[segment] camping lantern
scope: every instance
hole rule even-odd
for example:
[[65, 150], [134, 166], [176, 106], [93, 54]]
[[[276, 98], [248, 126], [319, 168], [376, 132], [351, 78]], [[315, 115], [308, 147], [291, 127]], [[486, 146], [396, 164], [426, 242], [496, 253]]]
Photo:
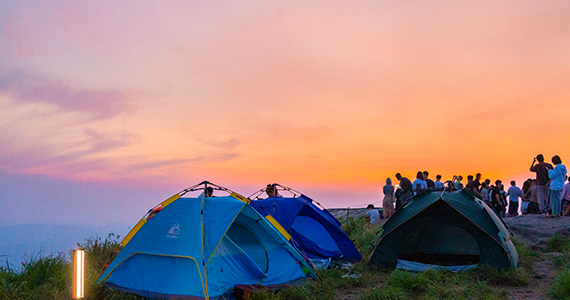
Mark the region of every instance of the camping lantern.
[[85, 251], [82, 249], [74, 249], [73, 252], [73, 258], [72, 262], [73, 264], [73, 271], [72, 282], [73, 280], [72, 289], [72, 299], [79, 299], [84, 298], [84, 287], [85, 265]]

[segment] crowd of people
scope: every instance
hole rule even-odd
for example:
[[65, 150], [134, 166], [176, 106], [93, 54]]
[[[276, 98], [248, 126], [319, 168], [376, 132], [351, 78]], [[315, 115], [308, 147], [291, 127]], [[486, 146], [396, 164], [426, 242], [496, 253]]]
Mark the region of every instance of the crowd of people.
[[[511, 217], [519, 215], [519, 198], [521, 205], [520, 210], [522, 214], [544, 214], [551, 217], [570, 216], [570, 182], [565, 165], [562, 164], [561, 158], [557, 155], [551, 157], [552, 164], [544, 162], [544, 157], [541, 153], [534, 158], [529, 171], [536, 173], [536, 179], [527, 179], [519, 189], [515, 181], [510, 181], [510, 186], [506, 191], [501, 180], [496, 180], [493, 185], [488, 178], [481, 182], [481, 173], [467, 176], [467, 181], [464, 186], [462, 175], [453, 176], [451, 180], [441, 181], [442, 176], [437, 174], [435, 182], [430, 179], [428, 171], [418, 171], [413, 182], [399, 173], [394, 174], [400, 185], [394, 186], [390, 178], [386, 179], [386, 184], [383, 188], [384, 198], [382, 202], [383, 218], [389, 218], [401, 207], [405, 206], [408, 202], [413, 201], [413, 196], [426, 190], [451, 192], [465, 189], [471, 192], [493, 209], [499, 217]], [[366, 214], [371, 223], [379, 221], [380, 217], [375, 214], [373, 205], [369, 205]]]

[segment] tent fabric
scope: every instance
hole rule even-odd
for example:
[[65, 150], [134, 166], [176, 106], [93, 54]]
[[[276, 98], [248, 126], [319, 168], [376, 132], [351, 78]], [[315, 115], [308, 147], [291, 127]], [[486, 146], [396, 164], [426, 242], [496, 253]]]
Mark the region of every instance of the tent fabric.
[[489, 207], [473, 194], [467, 191], [455, 192], [431, 192], [427, 191], [414, 196], [413, 200], [398, 210], [384, 225], [380, 236], [370, 257], [370, 262], [393, 268], [398, 267], [398, 261], [409, 261], [418, 263], [448, 266], [475, 265], [483, 264], [500, 268], [516, 267], [518, 263], [518, 255], [511, 240], [507, 227], [499, 217]]
[[318, 208], [309, 197], [302, 195], [299, 197], [275, 197], [252, 201], [264, 211], [272, 215], [283, 227], [291, 236], [295, 246], [299, 247], [310, 259], [325, 259], [330, 258], [339, 260], [356, 261], [360, 261], [362, 257], [353, 243], [342, 229], [338, 220], [327, 211]]
[[285, 237], [261, 214], [248, 203], [231, 196], [203, 198], [179, 198], [165, 207], [140, 227], [100, 278], [99, 283], [104, 282], [106, 286], [140, 295], [152, 299], [166, 298], [171, 299], [217, 299], [232, 291], [236, 284], [282, 284], [295, 281], [305, 277], [309, 267], [299, 252], [290, 245]]
[[476, 265], [469, 265], [447, 266], [442, 266], [438, 265], [426, 264], [415, 262], [403, 260], [398, 260], [396, 267], [398, 269], [402, 269], [410, 271], [417, 271], [415, 272], [425, 271], [431, 269], [437, 269], [455, 272], [463, 271], [475, 268], [478, 266]]

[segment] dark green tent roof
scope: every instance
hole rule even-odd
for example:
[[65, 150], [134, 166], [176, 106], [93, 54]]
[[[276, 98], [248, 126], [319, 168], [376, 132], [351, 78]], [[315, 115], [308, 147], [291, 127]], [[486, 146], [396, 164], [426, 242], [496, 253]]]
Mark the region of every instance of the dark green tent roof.
[[500, 268], [517, 267], [518, 257], [506, 226], [490, 207], [485, 204], [473, 194], [467, 191], [457, 192], [432, 192], [428, 191], [415, 196], [411, 202], [398, 210], [385, 224], [382, 232], [377, 242], [373, 242], [373, 251], [370, 257], [370, 262], [394, 268], [399, 259], [432, 264], [485, 264]]

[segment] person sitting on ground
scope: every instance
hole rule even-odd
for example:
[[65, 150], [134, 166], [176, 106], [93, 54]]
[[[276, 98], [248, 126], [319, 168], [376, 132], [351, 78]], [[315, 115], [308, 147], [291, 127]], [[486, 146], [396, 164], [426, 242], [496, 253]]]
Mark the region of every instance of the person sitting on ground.
[[511, 186], [508, 190], [507, 192], [509, 197], [508, 211], [508, 215], [509, 217], [513, 217], [518, 216], [519, 200], [520, 195], [521, 197], [521, 192], [520, 188], [516, 186], [515, 180], [511, 181]]
[[376, 210], [373, 204], [369, 204], [367, 207], [367, 210], [365, 214], [365, 217], [368, 222], [372, 224], [377, 224], [380, 220], [380, 215], [377, 209]]

